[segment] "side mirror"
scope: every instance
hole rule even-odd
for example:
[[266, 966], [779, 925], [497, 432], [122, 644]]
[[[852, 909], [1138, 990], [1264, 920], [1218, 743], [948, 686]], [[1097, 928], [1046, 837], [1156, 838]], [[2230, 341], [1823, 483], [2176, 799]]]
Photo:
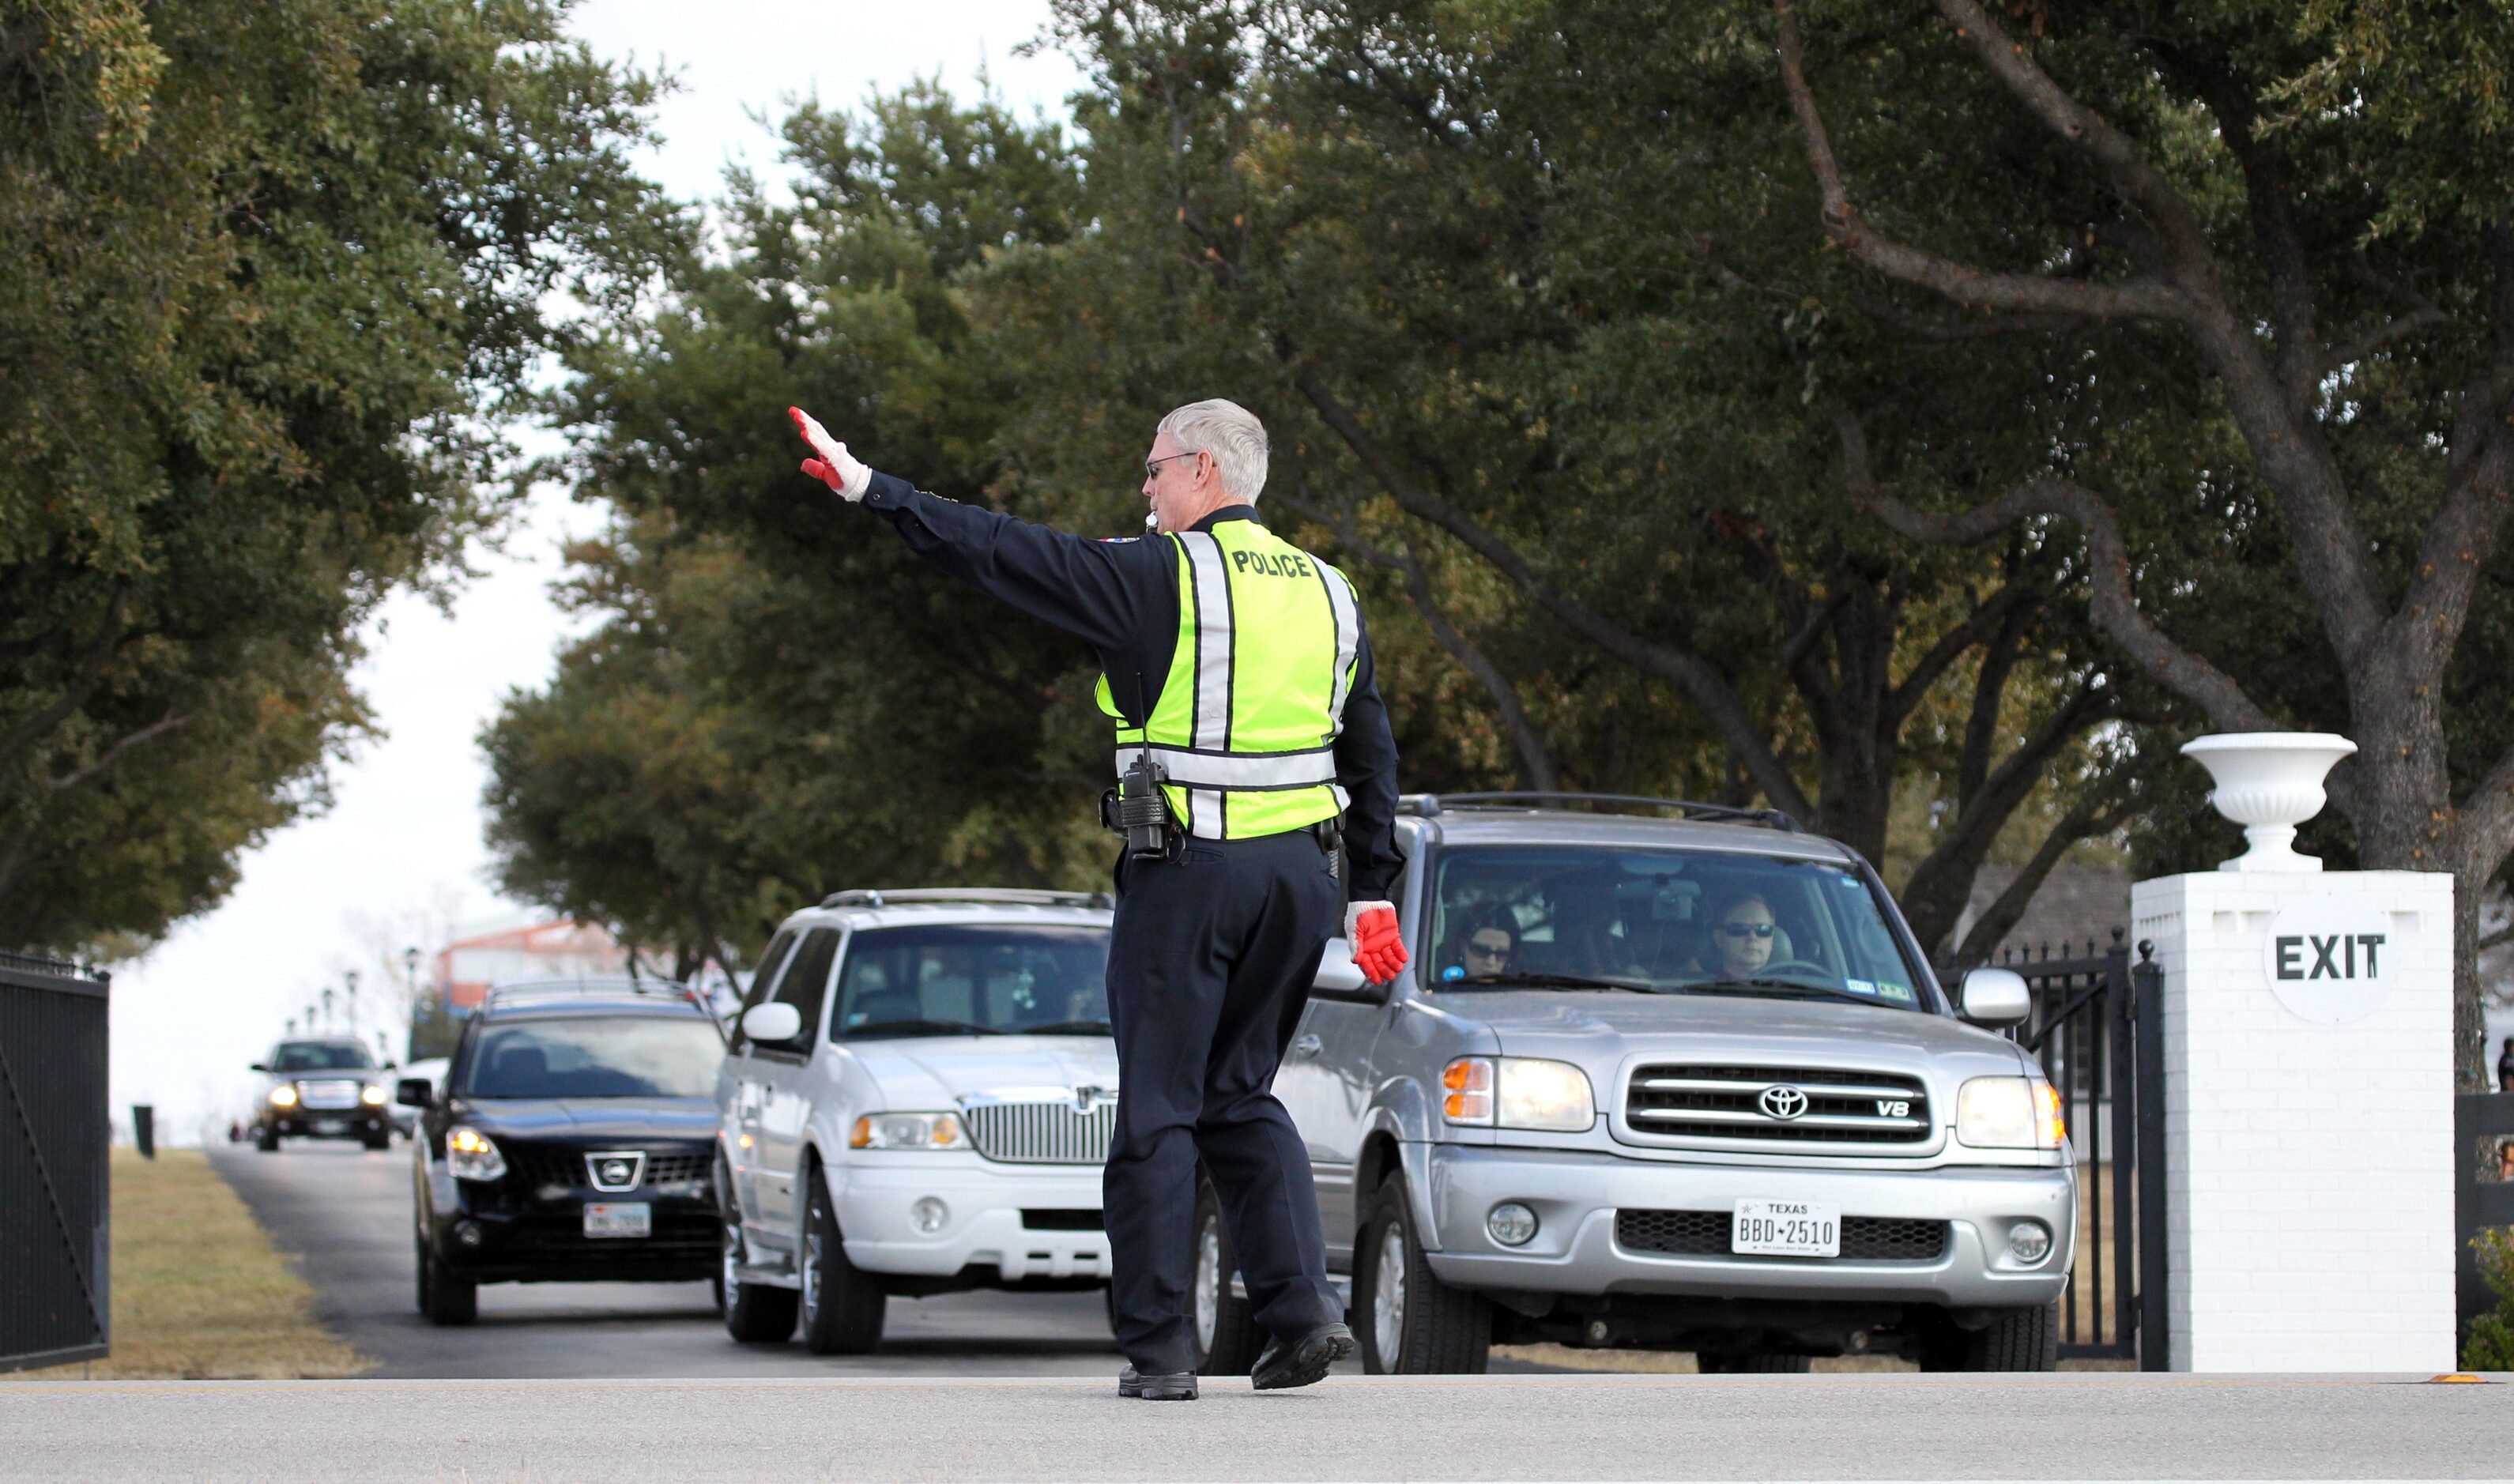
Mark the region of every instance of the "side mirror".
[[2032, 994], [2024, 979], [2012, 970], [1985, 966], [1968, 971], [1962, 983], [1960, 1013], [1965, 1020], [1986, 1026], [2007, 1026], [2023, 1023], [2032, 1013]]
[[783, 1044], [794, 1041], [801, 1035], [803, 1027], [799, 1011], [792, 1004], [771, 1002], [754, 1006], [743, 1015], [742, 1029], [746, 1039], [755, 1043]]
[[1353, 958], [1349, 940], [1336, 936], [1328, 941], [1314, 982], [1315, 992], [1333, 998], [1362, 1000], [1377, 1003], [1386, 1001], [1389, 986], [1370, 984]]
[[267, 1063], [259, 1062], [249, 1064], [249, 1069], [258, 1073], [267, 1073], [271, 1070]]
[[404, 1078], [397, 1081], [395, 1100], [399, 1105], [417, 1108], [425, 1108], [432, 1103], [432, 1082], [426, 1078]]

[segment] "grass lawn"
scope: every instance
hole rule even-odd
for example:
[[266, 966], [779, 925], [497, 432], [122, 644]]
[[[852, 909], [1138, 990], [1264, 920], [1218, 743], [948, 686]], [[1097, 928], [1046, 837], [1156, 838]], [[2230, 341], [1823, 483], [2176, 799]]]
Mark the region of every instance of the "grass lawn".
[[111, 1153], [111, 1356], [106, 1360], [23, 1373], [33, 1379], [282, 1379], [345, 1377], [373, 1364], [325, 1331], [312, 1316], [313, 1293], [278, 1254], [243, 1204], [197, 1149], [162, 1149], [152, 1162], [117, 1146]]

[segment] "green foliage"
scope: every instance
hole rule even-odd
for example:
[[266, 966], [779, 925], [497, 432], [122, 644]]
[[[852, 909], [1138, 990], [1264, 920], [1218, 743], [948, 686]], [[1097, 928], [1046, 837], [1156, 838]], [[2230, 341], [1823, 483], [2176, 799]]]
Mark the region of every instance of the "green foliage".
[[2466, 1370], [2495, 1372], [2514, 1371], [2514, 1228], [2485, 1228], [2472, 1241], [2481, 1276], [2497, 1301], [2496, 1308], [2470, 1321], [2462, 1343], [2461, 1365]]
[[625, 162], [652, 85], [615, 72], [560, 34], [560, 5], [543, 0], [183, 0], [154, 7], [110, 0], [32, 5], [0, 0], [0, 402], [14, 414], [0, 429], [0, 942], [61, 948], [150, 937], [226, 891], [241, 848], [325, 800], [324, 767], [363, 733], [366, 714], [346, 680], [366, 615], [395, 585], [444, 582], [501, 506], [491, 485], [504, 450], [481, 421], [520, 392], [532, 360], [573, 338], [544, 307], [561, 298], [618, 309], [678, 230]]
[[[729, 258], [686, 266], [663, 310], [581, 350], [561, 415], [586, 429], [575, 476], [620, 513], [610, 539], [578, 551], [577, 600], [605, 622], [567, 655], [548, 689], [512, 699], [483, 737], [492, 763], [492, 839], [509, 891], [611, 922], [628, 942], [681, 957], [742, 957], [793, 906], [840, 887], [968, 879], [1085, 887], [1101, 884], [1107, 861], [1082, 801], [1099, 788], [1106, 741], [1083, 721], [1092, 672], [1088, 651], [937, 577], [879, 521], [800, 475], [783, 408], [809, 406], [882, 464], [956, 500], [990, 499], [1004, 472], [993, 450], [1004, 411], [1019, 401], [1007, 368], [975, 353], [953, 277], [993, 252], [1062, 241], [1072, 232], [1079, 183], [1057, 131], [918, 87], [851, 119], [805, 107], [786, 124], [798, 202], [775, 207], [744, 180], [727, 202]], [[1005, 502], [1034, 517], [1057, 513], [1008, 492]]]

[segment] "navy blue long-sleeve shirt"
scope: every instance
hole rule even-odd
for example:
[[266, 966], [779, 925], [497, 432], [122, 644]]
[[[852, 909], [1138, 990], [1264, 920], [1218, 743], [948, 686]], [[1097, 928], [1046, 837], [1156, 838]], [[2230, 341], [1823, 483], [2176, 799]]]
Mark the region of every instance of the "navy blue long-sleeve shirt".
[[[1131, 719], [1149, 717], [1171, 668], [1180, 627], [1179, 579], [1172, 543], [1141, 538], [1095, 540], [1066, 534], [919, 491], [904, 479], [874, 471], [864, 503], [884, 516], [918, 556], [1001, 602], [1080, 638], [1098, 653], [1117, 707]], [[1365, 622], [1357, 648], [1357, 669], [1334, 748], [1337, 781], [1349, 797], [1344, 825], [1350, 887], [1355, 901], [1385, 900], [1401, 864], [1394, 846], [1397, 748], [1380, 693]], [[1257, 518], [1253, 506], [1238, 503], [1214, 511], [1195, 527], [1201, 532], [1222, 521]]]

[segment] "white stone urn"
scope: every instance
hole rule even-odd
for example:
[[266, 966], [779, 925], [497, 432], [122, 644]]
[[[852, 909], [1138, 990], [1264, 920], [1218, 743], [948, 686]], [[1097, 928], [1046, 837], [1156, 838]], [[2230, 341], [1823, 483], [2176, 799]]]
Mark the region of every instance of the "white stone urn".
[[2328, 800], [2322, 783], [2331, 768], [2359, 749], [2351, 740], [2332, 734], [2289, 733], [2242, 733], [2202, 736], [2179, 748], [2207, 768], [2216, 783], [2210, 800], [2219, 813], [2245, 827], [2250, 848], [2245, 855], [2219, 864], [2223, 871], [2319, 872], [2324, 862], [2293, 851], [2296, 826], [2316, 816]]

